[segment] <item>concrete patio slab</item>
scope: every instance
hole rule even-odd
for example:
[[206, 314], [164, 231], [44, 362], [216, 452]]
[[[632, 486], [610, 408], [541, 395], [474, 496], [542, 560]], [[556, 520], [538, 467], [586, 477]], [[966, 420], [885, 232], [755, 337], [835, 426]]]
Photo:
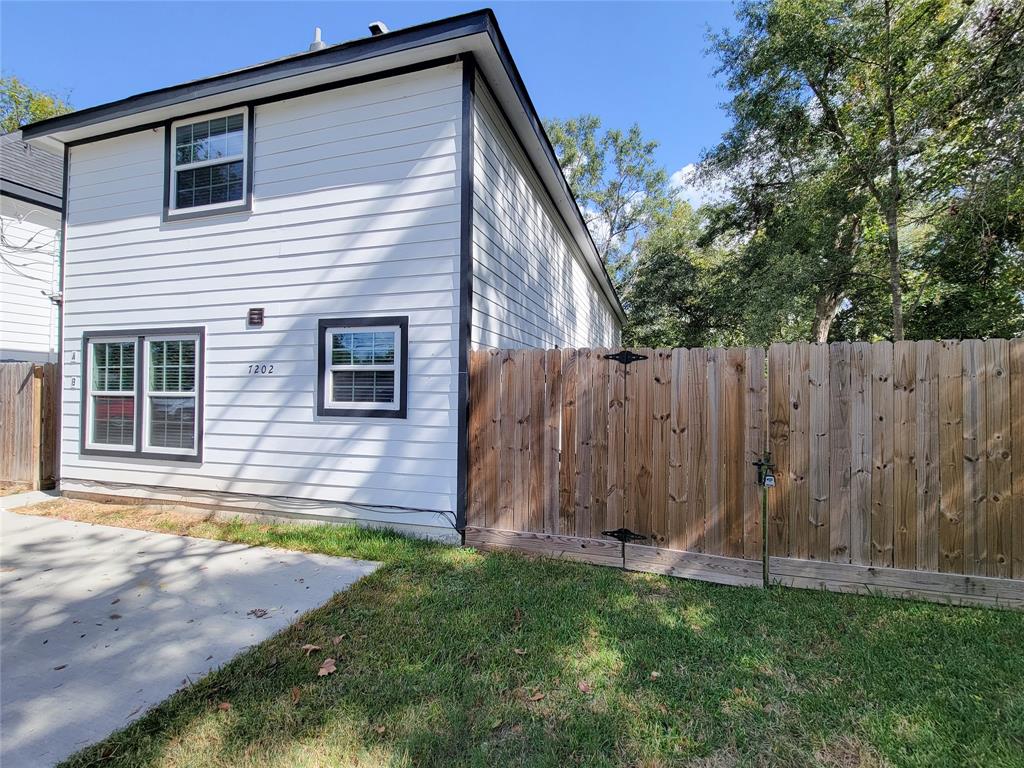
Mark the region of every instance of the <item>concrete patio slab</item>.
[[319, 605], [378, 567], [377, 563], [36, 517], [3, 510], [0, 516], [0, 763], [6, 768], [51, 765], [135, 719], [189, 681], [193, 681], [289, 625], [300, 614]]

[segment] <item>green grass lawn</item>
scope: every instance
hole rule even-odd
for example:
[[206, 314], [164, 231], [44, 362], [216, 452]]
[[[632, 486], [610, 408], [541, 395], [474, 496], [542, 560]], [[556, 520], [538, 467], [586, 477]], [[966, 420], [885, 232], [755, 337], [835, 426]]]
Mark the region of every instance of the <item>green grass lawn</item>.
[[[63, 500], [52, 504], [50, 514], [248, 543], [380, 560], [385, 566], [278, 635], [168, 699], [134, 724], [68, 760], [67, 766], [734, 766], [967, 766], [1024, 766], [1024, 614], [782, 589], [760, 590], [725, 587], [556, 561], [459, 550], [355, 528], [220, 523], [136, 508], [77, 513]], [[337, 672], [318, 678], [317, 671], [326, 656], [336, 659]], [[307, 656], [303, 644], [322, 646]]]

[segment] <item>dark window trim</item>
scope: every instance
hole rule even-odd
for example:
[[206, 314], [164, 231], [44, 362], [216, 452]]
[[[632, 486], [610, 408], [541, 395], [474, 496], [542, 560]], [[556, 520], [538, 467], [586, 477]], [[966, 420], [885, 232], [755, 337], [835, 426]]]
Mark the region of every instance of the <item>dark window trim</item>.
[[[254, 129], [255, 105], [251, 103], [223, 109], [210, 110], [204, 113], [170, 119], [163, 124], [164, 136], [164, 182], [162, 222], [168, 223], [213, 216], [220, 216], [246, 212], [251, 212], [253, 199]], [[236, 111], [240, 106], [246, 110], [246, 128], [245, 161], [246, 175], [243, 201], [237, 205], [214, 208], [195, 208], [175, 209], [170, 206], [171, 201], [170, 196], [172, 176], [172, 124], [201, 118], [204, 114], [209, 115]]]
[[[95, 331], [85, 331], [82, 335], [81, 362], [80, 430], [79, 449], [81, 455], [196, 463], [202, 463], [205, 420], [205, 327], [189, 327], [126, 329]], [[195, 455], [172, 454], [146, 451], [144, 443], [142, 399], [145, 395], [143, 388], [145, 356], [145, 338], [152, 336], [163, 336], [167, 335], [196, 335], [199, 339], [197, 354], [197, 395], [196, 407], [197, 430]], [[92, 339], [136, 337], [135, 402], [135, 426], [136, 448], [132, 450], [104, 449], [86, 447], [89, 424], [89, 363], [88, 344]]]
[[[317, 336], [317, 361], [316, 412], [318, 416], [335, 417], [385, 418], [405, 419], [407, 415], [408, 375], [409, 370], [408, 349], [408, 316], [361, 316], [357, 317], [320, 319], [318, 323]], [[398, 409], [329, 408], [325, 406], [327, 361], [325, 346], [325, 334], [328, 328], [341, 326], [348, 327], [365, 327], [380, 325], [391, 325], [399, 327], [399, 347], [401, 359], [399, 390], [400, 401]]]

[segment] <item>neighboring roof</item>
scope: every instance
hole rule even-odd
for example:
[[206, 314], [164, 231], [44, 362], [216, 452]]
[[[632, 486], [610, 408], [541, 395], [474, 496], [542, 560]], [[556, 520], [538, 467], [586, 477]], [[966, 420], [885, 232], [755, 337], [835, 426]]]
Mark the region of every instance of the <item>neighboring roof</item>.
[[472, 53], [500, 102], [543, 182], [620, 321], [625, 321], [625, 313], [571, 190], [491, 9], [485, 9], [334, 45], [317, 51], [303, 52], [215, 76], [155, 90], [34, 123], [23, 128], [24, 138], [53, 148], [103, 135], [161, 125], [182, 113], [182, 105], [188, 104], [191, 112], [196, 113], [334, 81], [347, 75], [362, 76], [384, 68], [394, 68], [459, 54]]
[[62, 209], [62, 192], [63, 158], [23, 141], [21, 130], [0, 136], [0, 193], [57, 210]]

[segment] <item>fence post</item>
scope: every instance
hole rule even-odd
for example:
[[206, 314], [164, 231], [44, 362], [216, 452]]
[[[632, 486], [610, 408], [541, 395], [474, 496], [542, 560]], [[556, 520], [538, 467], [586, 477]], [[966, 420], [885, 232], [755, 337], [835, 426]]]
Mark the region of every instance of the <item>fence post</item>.
[[32, 372], [32, 411], [31, 415], [32, 435], [31, 462], [31, 490], [40, 490], [41, 484], [42, 452], [41, 448], [42, 434], [42, 400], [43, 366], [34, 364]]

